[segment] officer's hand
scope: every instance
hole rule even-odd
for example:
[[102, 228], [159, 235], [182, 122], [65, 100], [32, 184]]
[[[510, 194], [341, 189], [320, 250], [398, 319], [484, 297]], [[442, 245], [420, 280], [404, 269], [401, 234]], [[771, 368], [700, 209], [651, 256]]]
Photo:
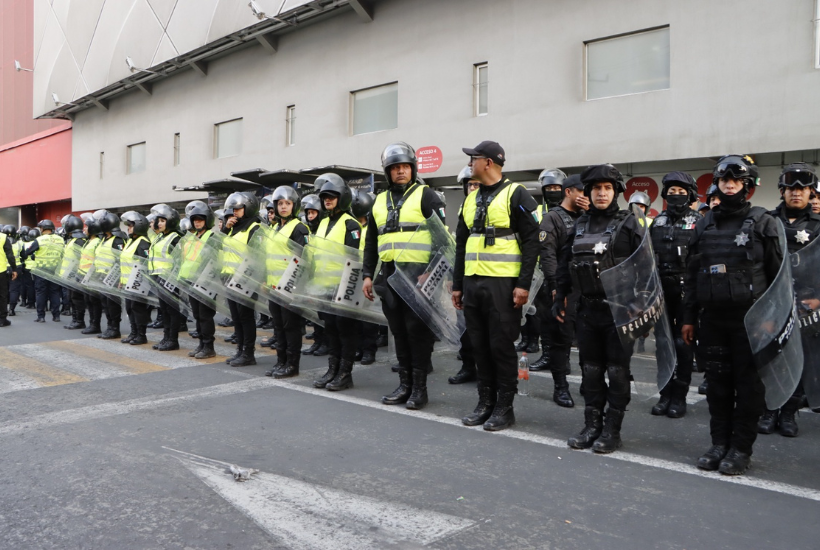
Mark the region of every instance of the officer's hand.
[[820, 300], [819, 300], [815, 298], [800, 301], [811, 311], [814, 311], [818, 309], [820, 309]]
[[560, 300], [556, 300], [554, 296], [554, 301], [551, 309], [551, 313], [553, 317], [561, 323], [564, 323], [564, 318], [566, 314], [565, 308], [566, 306], [566, 299]]
[[515, 305], [515, 309], [521, 308], [527, 302], [529, 293], [528, 290], [515, 287], [513, 293], [513, 300]]
[[369, 277], [365, 277], [363, 284], [362, 291], [364, 295], [368, 300], [373, 301], [374, 299], [373, 291], [372, 286], [372, 279]]
[[424, 284], [427, 280], [431, 274], [428, 272], [422, 274], [417, 277], [417, 287], [419, 288], [424, 285]]
[[585, 210], [588, 210], [590, 203], [589, 198], [585, 196], [581, 196], [576, 198], [576, 204], [580, 207]]
[[12, 279], [12, 281], [16, 280], [17, 276], [18, 275], [16, 271], [12, 271], [11, 281]]
[[682, 337], [686, 345], [692, 345], [694, 341], [694, 337], [695, 329], [694, 325], [688, 324], [684, 324], [681, 329]]
[[231, 228], [236, 224], [237, 220], [236, 216], [232, 216], [227, 219], [225, 223], [226, 227]]
[[455, 309], [459, 310], [463, 310], [463, 305], [462, 301], [463, 291], [452, 291], [452, 302]]

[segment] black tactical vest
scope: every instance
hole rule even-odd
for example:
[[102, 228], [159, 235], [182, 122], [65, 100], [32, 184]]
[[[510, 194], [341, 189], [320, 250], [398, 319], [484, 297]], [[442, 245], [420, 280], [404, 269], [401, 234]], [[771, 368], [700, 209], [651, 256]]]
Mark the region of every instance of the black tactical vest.
[[779, 211], [777, 209], [769, 212], [781, 222], [784, 228], [789, 253], [794, 253], [800, 250], [816, 238], [820, 230], [820, 217], [814, 214], [810, 214], [808, 219], [803, 218], [792, 224], [786, 222]]
[[712, 211], [707, 213], [704, 220], [705, 226], [699, 237], [700, 266], [697, 275], [697, 294], [699, 303], [714, 306], [750, 306], [768, 287], [763, 261], [764, 257], [763, 243], [758, 240], [754, 233], [755, 224], [766, 214], [766, 210], [760, 207], [752, 207], [740, 229], [724, 230], [717, 229]]
[[611, 219], [603, 231], [599, 233], [593, 233], [589, 232], [591, 217], [585, 213], [577, 221], [574, 241], [572, 248], [572, 256], [569, 266], [574, 288], [587, 297], [603, 297], [605, 292], [600, 279], [600, 273], [624, 261], [626, 258], [616, 257], [614, 253], [614, 246], [619, 232], [631, 213], [620, 209]]
[[654, 251], [657, 257], [658, 271], [662, 277], [682, 277], [685, 271], [688, 254], [689, 242], [694, 232], [695, 225], [702, 217], [699, 213], [692, 211], [687, 213], [674, 223], [666, 212], [661, 213], [653, 222], [649, 229]]

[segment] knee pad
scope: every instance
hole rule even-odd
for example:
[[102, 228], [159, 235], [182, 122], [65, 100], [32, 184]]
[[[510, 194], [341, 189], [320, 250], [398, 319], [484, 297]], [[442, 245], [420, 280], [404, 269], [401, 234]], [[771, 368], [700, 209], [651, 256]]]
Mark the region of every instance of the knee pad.
[[718, 346], [699, 346], [697, 353], [698, 361], [702, 366], [706, 372], [713, 376], [718, 376], [730, 374], [732, 369], [731, 364], [731, 351], [728, 347]]
[[617, 388], [626, 388], [628, 390], [631, 379], [631, 375], [629, 369], [621, 366], [611, 365], [607, 367], [607, 373], [610, 384], [610, 388], [614, 387]]
[[602, 365], [586, 362], [581, 365], [582, 375], [591, 379], [598, 379], [602, 378], [605, 371], [605, 369]]

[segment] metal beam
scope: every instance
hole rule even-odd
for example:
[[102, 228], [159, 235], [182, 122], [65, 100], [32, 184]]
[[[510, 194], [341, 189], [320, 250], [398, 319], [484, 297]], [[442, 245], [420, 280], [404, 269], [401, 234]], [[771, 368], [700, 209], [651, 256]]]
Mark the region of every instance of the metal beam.
[[202, 76], [207, 76], [207, 63], [203, 61], [191, 61], [189, 64], [192, 68]]
[[141, 83], [138, 82], [134, 84], [138, 88], [143, 92], [150, 96], [152, 93], [153, 84], [149, 82]]
[[349, 0], [349, 4], [364, 22], [370, 22], [374, 19], [373, 11], [373, 7], [371, 3], [367, 0]]
[[105, 100], [101, 100], [96, 98], [92, 96], [90, 99], [97, 107], [103, 110], [107, 111], [108, 109], [108, 102]]
[[268, 53], [273, 54], [277, 52], [278, 48], [278, 38], [270, 34], [262, 34], [255, 37], [256, 39]]

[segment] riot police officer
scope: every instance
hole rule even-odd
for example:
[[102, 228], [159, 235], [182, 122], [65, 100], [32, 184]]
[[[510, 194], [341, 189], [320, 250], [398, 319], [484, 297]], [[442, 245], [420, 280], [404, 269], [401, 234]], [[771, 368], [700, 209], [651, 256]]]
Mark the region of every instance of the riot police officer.
[[[63, 239], [55, 234], [55, 225], [51, 220], [45, 219], [38, 222], [38, 227], [43, 233], [34, 237], [34, 242], [26, 247], [21, 255], [22, 260], [28, 259], [32, 262], [31, 269], [35, 269], [39, 265], [47, 263], [57, 262], [60, 252], [64, 245]], [[60, 306], [62, 291], [60, 286], [42, 277], [35, 277], [35, 288], [37, 315], [35, 322], [45, 323], [46, 302], [48, 302], [54, 322], [60, 322]]]
[[[201, 267], [201, 252], [213, 234], [215, 219], [214, 213], [205, 202], [197, 200], [189, 203], [185, 209], [186, 213], [192, 224], [195, 238], [186, 239], [183, 244], [179, 274], [179, 278], [185, 280], [193, 280]], [[191, 295], [189, 301], [192, 314], [195, 320], [199, 343], [195, 349], [189, 352], [188, 356], [197, 359], [203, 359], [215, 357], [216, 353], [214, 348], [215, 334], [215, 326], [214, 319], [216, 311], [212, 308]]]
[[[308, 194], [301, 198], [302, 211], [304, 216], [304, 223], [308, 226], [311, 235], [316, 233], [322, 218], [322, 202], [318, 195], [314, 194]], [[313, 323], [314, 332], [306, 337], [309, 339], [312, 337], [313, 341], [312, 345], [302, 351], [302, 355], [326, 356], [329, 352], [323, 338], [324, 328], [317, 323]]]
[[[154, 230], [158, 235], [150, 246], [148, 260], [149, 274], [158, 279], [161, 285], [173, 266], [172, 252], [180, 240], [179, 227], [180, 217], [177, 211], [166, 204], [160, 203], [151, 208], [151, 213], [155, 215], [154, 224]], [[162, 319], [163, 337], [158, 344], [153, 344], [152, 348], [161, 351], [170, 351], [179, 349], [178, 335], [181, 315], [175, 304], [171, 305], [164, 298], [159, 301], [159, 309]]]
[[651, 209], [651, 200], [648, 194], [642, 191], [635, 191], [630, 197], [627, 204], [631, 207], [633, 204], [638, 206], [643, 212], [648, 221], [652, 220], [649, 218]]
[[[278, 378], [288, 378], [298, 375], [300, 366], [303, 318], [298, 314], [271, 300], [268, 306], [275, 333], [275, 345], [277, 353], [277, 363], [264, 374]], [[275, 214], [270, 217], [272, 230], [283, 238], [289, 239], [300, 246], [305, 246], [309, 241], [310, 229], [300, 221], [301, 202], [298, 192], [291, 186], [279, 186], [272, 195], [269, 211]], [[286, 261], [270, 259], [275, 256], [288, 256], [288, 249], [274, 239], [266, 239], [268, 257], [267, 261], [268, 271], [268, 287], [274, 286], [280, 282], [271, 273], [279, 273], [285, 269]]]
[[[69, 324], [64, 326], [65, 329], [72, 330], [86, 329], [86, 325], [84, 320], [86, 308], [85, 295], [77, 289], [70, 289], [70, 297], [72, 305], [72, 320]], [[66, 251], [75, 246], [81, 248], [86, 244], [86, 236], [83, 231], [84, 223], [80, 217], [72, 215], [68, 215], [64, 220], [64, 225], [68, 238], [66, 245]], [[63, 263], [60, 275], [65, 276], [69, 266], [70, 265], [66, 254], [63, 259]]]
[[472, 177], [481, 181], [481, 188], [466, 198], [460, 215], [456, 232], [456, 250], [452, 298], [455, 309], [463, 310], [477, 366], [479, 400], [474, 412], [462, 418], [462, 423], [469, 426], [482, 424], [485, 430], [498, 432], [515, 424], [513, 405], [518, 383], [517, 356], [514, 343], [520, 327], [521, 307], [527, 302], [539, 251], [535, 201], [523, 185], [509, 181], [501, 172], [506, 159], [504, 150], [497, 142], [483, 141], [474, 148], [462, 148], [463, 152], [470, 157]]
[[[124, 244], [124, 240], [113, 233], [119, 229], [120, 220], [118, 216], [106, 210], [99, 210], [94, 213], [94, 218], [98, 220], [102, 234], [101, 241], [95, 251], [94, 263], [95, 273], [109, 273], [117, 261], [114, 250], [122, 251]], [[107, 322], [107, 329], [97, 338], [108, 339], [114, 339], [121, 338], [120, 329], [122, 310], [121, 300], [118, 296], [112, 295], [103, 297], [103, 308]]]
[[[2, 227], [2, 233], [6, 235], [6, 239], [11, 249], [15, 267], [9, 274], [8, 297], [8, 303], [7, 316], [16, 316], [15, 310], [20, 296], [21, 282], [20, 274], [22, 270], [20, 263], [20, 253], [22, 244], [17, 237], [17, 228], [9, 224]], [[3, 288], [0, 288], [1, 293]]]
[[747, 335], [744, 318], [755, 299], [761, 296], [775, 278], [786, 251], [780, 250], [777, 222], [765, 209], [752, 206], [747, 200], [748, 193], [759, 181], [757, 166], [749, 156], [728, 155], [721, 158], [714, 168], [713, 175], [720, 203], [698, 222], [689, 247], [689, 260], [685, 278], [683, 340], [691, 346], [697, 334], [697, 360], [705, 369], [708, 382], [707, 401], [709, 406], [712, 446], [698, 459], [697, 466], [705, 470], [718, 470], [725, 475], [741, 475], [750, 465], [753, 444], [757, 436], [757, 422], [764, 409], [765, 389], [753, 359], [752, 349]]
[[540, 225], [539, 239], [541, 244], [540, 255], [540, 264], [545, 279], [543, 289], [536, 298], [537, 307], [539, 312], [543, 311], [542, 326], [547, 332], [546, 338], [542, 337], [542, 342], [547, 342], [548, 347], [544, 351], [542, 357], [530, 366], [530, 371], [540, 371], [551, 370], [554, 383], [553, 401], [561, 407], [574, 407], [574, 401], [569, 391], [569, 385], [566, 378], [570, 371], [569, 355], [575, 332], [575, 324], [577, 304], [579, 293], [577, 289], [567, 297], [566, 313], [561, 323], [551, 315], [553, 299], [557, 289], [557, 276], [558, 256], [569, 238], [574, 232], [575, 222], [589, 206], [589, 200], [584, 194], [584, 186], [578, 174], [562, 178], [557, 178], [553, 181], [560, 182], [564, 197], [560, 204], [552, 207], [542, 219]]
[[683, 320], [682, 296], [683, 292], [683, 280], [688, 258], [688, 244], [694, 232], [695, 224], [703, 217], [689, 207], [697, 200], [697, 185], [693, 177], [687, 173], [677, 171], [665, 175], [662, 181], [663, 189], [661, 193], [668, 207], [651, 223], [650, 231], [670, 324], [675, 345], [677, 363], [673, 377], [660, 392], [660, 400], [651, 409], [651, 415], [679, 418], [686, 414], [686, 398], [691, 380], [694, 356], [692, 348], [683, 342], [681, 331]]
[[[380, 331], [380, 327], [377, 323], [361, 322], [361, 335], [359, 347], [356, 354], [356, 360], [361, 362], [362, 365], [369, 365], [374, 363], [377, 349], [377, 342]], [[351, 208], [352, 213], [362, 226], [361, 243], [366, 242], [366, 237], [368, 229], [368, 222], [374, 202], [374, 196], [363, 189], [353, 190], [353, 200]]]
[[[85, 222], [87, 229], [87, 239], [81, 250], [80, 262], [78, 268], [78, 277], [84, 277], [93, 266], [97, 248], [101, 242], [100, 234], [101, 234], [99, 221], [92, 216], [85, 218]], [[85, 297], [86, 306], [89, 316], [89, 322], [87, 327], [81, 330], [81, 334], [99, 334], [102, 332], [101, 327], [101, 320], [103, 307], [101, 298], [96, 293], [86, 292]]]
[[[149, 225], [147, 218], [136, 211], [128, 211], [121, 216], [121, 226], [125, 228], [125, 233], [129, 235], [129, 242], [124, 246], [120, 259], [121, 270], [120, 275], [120, 285], [125, 286], [128, 282], [133, 269], [134, 257], [147, 259], [151, 244], [147, 237]], [[130, 326], [130, 332], [125, 338], [121, 339], [121, 344], [142, 345], [147, 343], [146, 329], [150, 318], [148, 304], [137, 300], [126, 299], [126, 312]]]
[[17, 267], [10, 237], [13, 227], [8, 225], [3, 227], [0, 233], [0, 328], [8, 326], [12, 323], [7, 318], [8, 312], [9, 290], [9, 282], [17, 279]]
[[[820, 235], [820, 215], [813, 213], [809, 202], [812, 189], [817, 185], [818, 179], [812, 166], [801, 162], [786, 165], [779, 178], [778, 185], [782, 201], [770, 214], [783, 224], [786, 236], [788, 252], [792, 254], [802, 249]], [[758, 433], [771, 434], [776, 430], [783, 436], [795, 438], [798, 434], [798, 427], [795, 418], [805, 395], [802, 380], [790, 399], [778, 410], [767, 410], [761, 417], [758, 423]], [[804, 294], [815, 298], [818, 289], [806, 289], [796, 288], [798, 299], [802, 299]]]
[[[429, 261], [430, 249], [403, 254], [409, 249], [408, 244], [418, 227], [434, 214], [444, 221], [445, 213], [443, 202], [433, 189], [418, 182], [418, 170], [415, 150], [403, 141], [386, 146], [382, 154], [382, 166], [389, 188], [377, 195], [368, 224], [367, 238], [364, 250], [364, 278], [363, 293], [367, 299], [374, 300], [374, 290], [381, 298], [383, 311], [395, 341], [397, 359], [399, 364], [399, 386], [390, 394], [382, 397], [382, 403], [390, 405], [406, 404], [406, 408], [415, 410], [424, 407], [428, 401], [426, 384], [428, 372], [432, 367], [431, 357], [434, 343], [434, 336], [431, 330], [391, 287], [386, 279], [396, 271], [395, 259], [402, 253], [402, 262], [414, 265], [426, 265]], [[376, 266], [381, 259], [381, 270], [376, 274]]]
[[[574, 233], [570, 235], [561, 252], [557, 273], [557, 292], [554, 300], [553, 311], [559, 321], [564, 320], [565, 312], [564, 300], [575, 288], [579, 293], [576, 330], [582, 373], [581, 392], [585, 401], [585, 426], [578, 434], [569, 438], [568, 446], [578, 449], [590, 448], [599, 453], [611, 453], [622, 445], [620, 433], [626, 407], [630, 401], [630, 363], [633, 349], [622, 345], [608, 304], [600, 273], [617, 265], [627, 259], [641, 244], [643, 229], [631, 210], [621, 210], [618, 205], [618, 196], [625, 191], [623, 176], [611, 163], [587, 167], [581, 175], [585, 195], [590, 198], [590, 209], [577, 220]], [[608, 407], [604, 416], [604, 407], [608, 403]]]

